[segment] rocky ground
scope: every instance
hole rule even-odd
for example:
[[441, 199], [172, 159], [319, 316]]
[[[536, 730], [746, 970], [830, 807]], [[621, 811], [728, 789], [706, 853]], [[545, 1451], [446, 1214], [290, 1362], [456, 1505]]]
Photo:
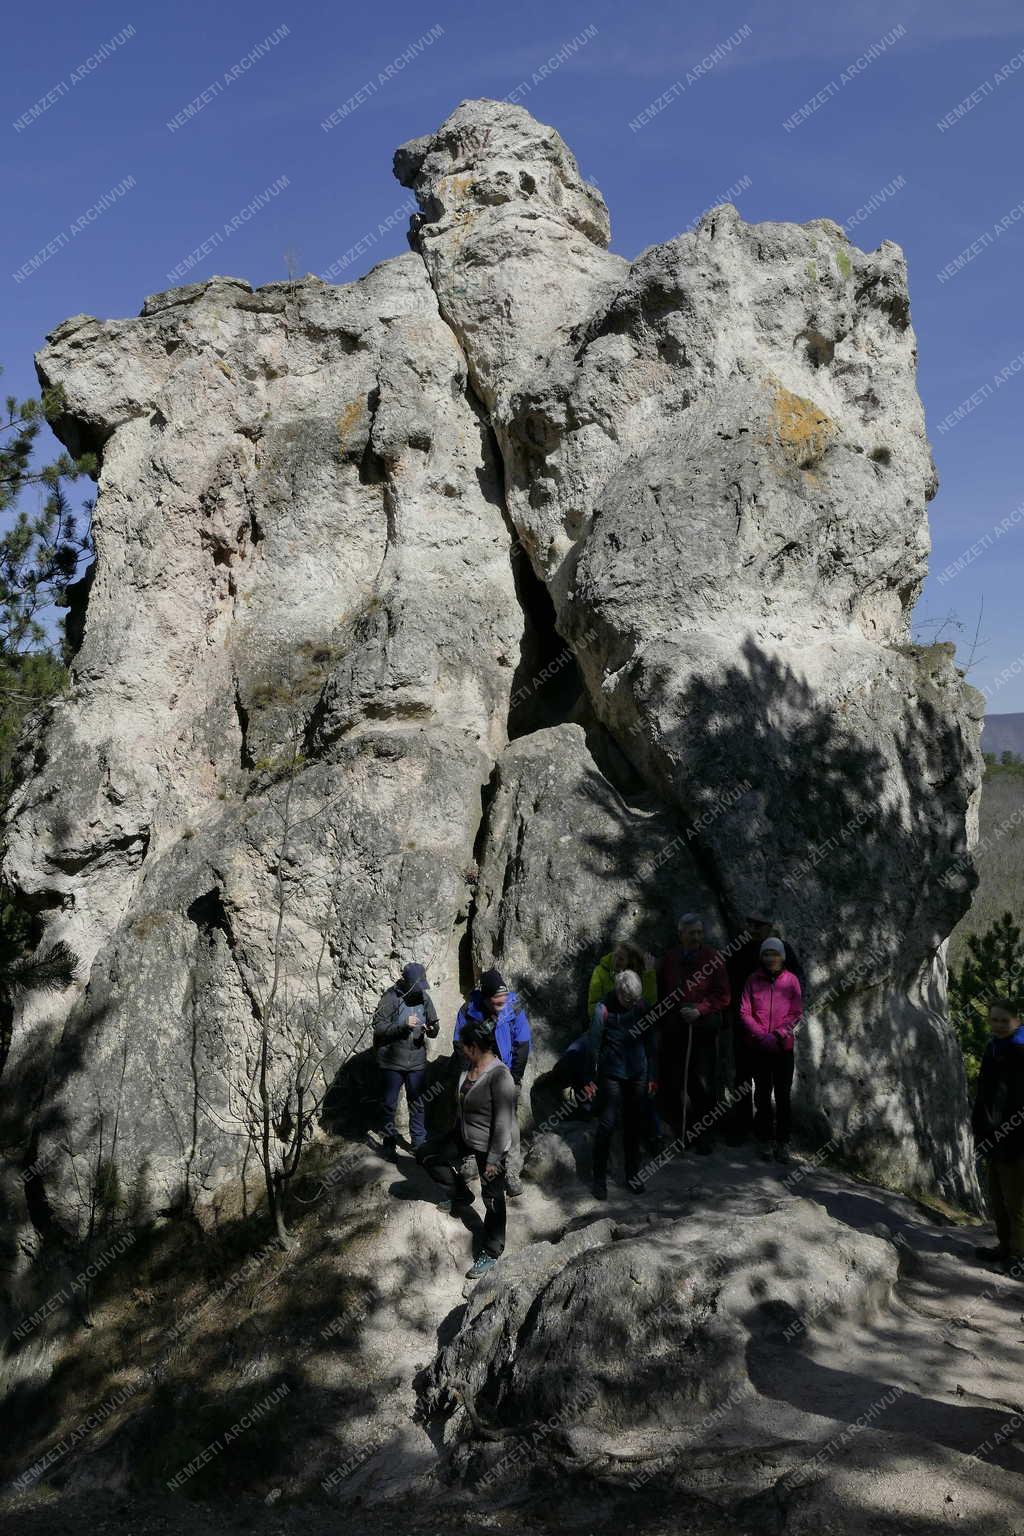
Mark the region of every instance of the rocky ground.
[[[970, 1251], [987, 1232], [806, 1158], [789, 1168], [761, 1162], [748, 1147], [666, 1161], [637, 1199], [612, 1182], [610, 1201], [599, 1206], [575, 1172], [585, 1165], [585, 1131], [572, 1125], [533, 1143], [534, 1180], [510, 1207], [509, 1250], [489, 1277], [475, 1286], [465, 1280], [480, 1219], [443, 1215], [421, 1170], [402, 1153], [393, 1166], [364, 1148], [329, 1148], [345, 1180], [310, 1185], [297, 1248], [204, 1303], [202, 1282], [151, 1253], [130, 1324], [115, 1289], [95, 1307], [90, 1328], [64, 1339], [62, 1362], [49, 1381], [44, 1438], [20, 1451], [16, 1474], [63, 1437], [82, 1409], [71, 1393], [76, 1370], [98, 1401], [166, 1348], [168, 1296], [187, 1343], [160, 1389], [140, 1394], [28, 1490], [6, 1498], [5, 1528], [22, 1536], [55, 1530], [153, 1533], [259, 1532], [500, 1531], [787, 1532], [965, 1532], [1001, 1536], [1024, 1531], [1024, 1457], [1019, 1438], [1024, 1363], [1024, 1284], [978, 1266]], [[251, 1403], [285, 1382], [286, 1402], [169, 1494], [165, 1484], [237, 1421], [243, 1386]]]

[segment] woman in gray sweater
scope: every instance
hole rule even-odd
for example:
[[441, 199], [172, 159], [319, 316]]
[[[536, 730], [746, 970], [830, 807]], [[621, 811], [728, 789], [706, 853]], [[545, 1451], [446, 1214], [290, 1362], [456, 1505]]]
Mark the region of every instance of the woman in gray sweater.
[[463, 1027], [459, 1043], [467, 1064], [459, 1079], [456, 1123], [441, 1143], [422, 1155], [422, 1162], [432, 1177], [448, 1191], [451, 1211], [457, 1215], [473, 1204], [473, 1195], [460, 1170], [465, 1157], [474, 1157], [479, 1170], [484, 1208], [484, 1248], [466, 1275], [475, 1280], [488, 1272], [504, 1250], [506, 1223], [505, 1157], [511, 1145], [517, 1093], [512, 1075], [497, 1053], [493, 1031], [484, 1023], [471, 1020]]

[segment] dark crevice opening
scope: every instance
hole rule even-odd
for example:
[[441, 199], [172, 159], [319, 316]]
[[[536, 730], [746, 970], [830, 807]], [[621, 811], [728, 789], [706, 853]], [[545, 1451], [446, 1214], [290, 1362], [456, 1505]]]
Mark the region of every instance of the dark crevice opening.
[[[476, 875], [474, 875], [465, 927], [459, 941], [458, 954], [459, 986], [466, 997], [476, 984], [476, 978], [472, 952], [474, 920], [476, 915], [477, 897]], [[495, 763], [488, 781], [480, 787], [481, 811], [473, 848], [473, 866], [475, 871], [479, 872], [489, 830], [491, 806], [496, 794], [499, 771], [499, 765]]]
[[69, 663], [77, 656], [84, 639], [87, 608], [89, 596], [96, 572], [96, 562], [95, 557], [82, 575], [66, 587], [65, 643], [67, 659]]
[[521, 550], [514, 562], [515, 586], [525, 625], [519, 661], [513, 680], [508, 719], [508, 734], [510, 740], [567, 722], [576, 716], [583, 694], [583, 682], [573, 648], [557, 631], [554, 605], [548, 589], [534, 571], [525, 554]]
[[587, 747], [597, 769], [612, 786], [627, 805], [634, 809], [645, 810], [660, 808], [663, 803], [661, 797], [652, 792], [650, 785], [617, 739], [596, 716], [588, 698], [579, 712], [578, 721], [585, 733]]
[[250, 719], [248, 711], [242, 702], [239, 685], [236, 679], [234, 695], [234, 706], [240, 734], [239, 763], [242, 770], [251, 770], [256, 764], [248, 745], [248, 735]]
[[358, 475], [361, 486], [373, 486], [385, 484], [387, 477], [387, 468], [384, 460], [372, 445], [374, 420], [380, 403], [380, 386], [374, 386], [367, 394], [367, 407], [370, 423], [364, 448], [358, 463]]
[[229, 923], [220, 890], [216, 887], [194, 899], [186, 910], [186, 915], [205, 936], [210, 939], [217, 930], [223, 933], [230, 946], [233, 942]]

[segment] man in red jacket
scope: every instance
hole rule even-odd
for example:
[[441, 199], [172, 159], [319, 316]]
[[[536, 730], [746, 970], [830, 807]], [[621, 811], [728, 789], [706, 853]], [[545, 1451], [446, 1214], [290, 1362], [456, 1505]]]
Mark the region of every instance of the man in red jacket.
[[730, 1003], [730, 986], [723, 956], [704, 942], [704, 921], [698, 913], [685, 913], [679, 920], [679, 943], [667, 951], [657, 972], [661, 1026], [658, 1056], [659, 1108], [678, 1139], [683, 1134], [684, 1098], [688, 1099], [686, 1143], [702, 1154], [711, 1153], [714, 1145], [714, 1122], [703, 1125], [717, 1107], [720, 1085], [719, 1060], [724, 1011]]

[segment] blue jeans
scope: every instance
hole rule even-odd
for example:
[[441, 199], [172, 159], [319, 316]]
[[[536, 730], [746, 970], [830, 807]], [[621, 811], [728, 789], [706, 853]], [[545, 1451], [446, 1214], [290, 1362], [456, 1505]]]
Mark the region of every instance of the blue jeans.
[[386, 1139], [396, 1139], [395, 1112], [403, 1086], [405, 1087], [409, 1116], [411, 1141], [414, 1148], [422, 1145], [426, 1139], [425, 1112], [422, 1096], [427, 1076], [427, 1069], [406, 1070], [381, 1068], [383, 1091], [384, 1122], [383, 1133]]

